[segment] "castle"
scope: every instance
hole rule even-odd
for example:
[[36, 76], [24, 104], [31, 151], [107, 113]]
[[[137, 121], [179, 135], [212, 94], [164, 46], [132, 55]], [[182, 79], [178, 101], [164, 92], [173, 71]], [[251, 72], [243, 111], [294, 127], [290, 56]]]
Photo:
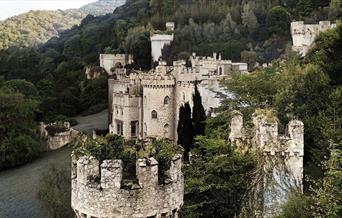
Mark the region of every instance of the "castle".
[[[155, 33], [151, 35], [152, 55], [154, 61], [159, 61], [159, 65], [147, 73], [136, 70], [131, 70], [124, 67], [133, 62], [133, 56], [124, 54], [100, 54], [100, 67], [108, 74], [109, 116], [109, 132], [115, 134], [122, 135], [125, 139], [132, 140], [158, 139], [165, 138], [176, 141], [179, 107], [186, 102], [192, 103], [192, 98], [196, 83], [202, 98], [202, 104], [208, 114], [215, 115], [215, 108], [220, 106], [221, 100], [217, 93], [230, 96], [219, 83], [230, 78], [235, 73], [248, 73], [248, 67], [246, 63], [235, 63], [229, 60], [223, 60], [220, 54], [214, 53], [212, 57], [200, 57], [193, 53], [188, 64], [185, 60], [174, 61], [172, 66], [167, 66], [166, 62], [160, 60], [163, 48], [171, 43], [173, 39], [174, 24], [168, 23], [167, 33]], [[123, 177], [123, 162], [119, 160], [106, 160], [101, 163], [93, 157], [78, 157], [72, 156], [72, 207], [78, 217], [177, 217], [179, 211], [183, 204], [184, 186], [184, 178], [181, 170], [182, 164], [181, 156], [175, 156], [168, 171], [171, 179], [165, 184], [158, 184], [158, 162], [153, 158], [136, 160], [136, 173], [137, 183], [127, 188]], [[244, 127], [243, 117], [241, 113], [235, 111], [231, 120], [229, 140], [242, 151], [246, 149], [252, 149], [261, 152], [262, 162], [258, 163], [262, 169], [255, 192], [255, 196], [261, 196], [261, 211], [256, 217], [270, 217], [279, 212], [281, 204], [285, 203], [291, 189], [302, 190], [303, 176], [304, 136], [304, 126], [301, 121], [293, 120], [289, 122], [285, 135], [279, 136], [277, 119], [259, 109], [253, 116], [253, 127], [249, 128]], [[309, 46], [305, 47], [311, 39], [306, 37], [306, 32], [299, 27], [304, 23], [298, 23], [291, 26], [295, 45], [306, 51]], [[88, 70], [89, 78], [99, 75], [99, 70]]]
[[260, 194], [262, 200], [261, 213], [261, 217], [273, 217], [274, 214], [278, 214], [281, 209], [281, 205], [285, 203], [291, 190], [303, 191], [303, 168], [304, 146], [304, 125], [301, 121], [295, 120], [290, 121], [287, 126], [285, 135], [278, 136], [278, 123], [276, 118], [268, 115], [263, 111], [257, 111], [253, 116], [253, 128], [244, 128], [242, 114], [238, 112], [234, 114], [231, 120], [231, 131], [229, 137], [232, 142], [237, 145], [243, 141], [245, 144], [253, 146], [250, 149], [256, 150], [262, 153], [263, 158], [259, 164], [263, 169], [259, 176], [261, 181], [257, 188], [256, 192]]
[[302, 56], [305, 56], [316, 38], [320, 33], [330, 29], [336, 28], [336, 24], [333, 24], [329, 21], [320, 21], [319, 24], [306, 24], [305, 25], [303, 21], [299, 21], [295, 22], [291, 22], [291, 32], [293, 44], [292, 50], [299, 52]]
[[106, 160], [101, 164], [93, 157], [80, 157], [77, 161], [74, 155], [72, 157], [72, 207], [77, 217], [80, 218], [90, 217], [95, 218], [113, 217], [118, 218], [152, 218], [172, 217], [177, 218], [179, 210], [183, 204], [184, 180], [181, 169], [182, 165], [182, 159], [180, 155], [176, 155], [172, 160], [170, 169], [168, 171], [171, 180], [164, 184], [158, 184], [158, 162], [153, 158], [136, 160], [136, 176], [138, 183], [133, 185], [129, 188], [124, 188], [123, 173], [123, 164], [121, 160]]
[[181, 105], [187, 102], [192, 103], [192, 97], [197, 81], [199, 91], [202, 97], [202, 102], [204, 107], [208, 113], [214, 114], [214, 109], [220, 106], [220, 99], [216, 93], [222, 93], [229, 95], [220, 85], [220, 81], [230, 78], [232, 73], [246, 73], [248, 68], [246, 63], [234, 63], [229, 60], [222, 60], [221, 55], [213, 54], [213, 57], [198, 57], [195, 53], [190, 57], [191, 67], [187, 67], [185, 61], [174, 61], [172, 66], [166, 66], [166, 62], [160, 61], [158, 66], [154, 69], [147, 73], [132, 70], [130, 71], [121, 67], [115, 69], [114, 76], [108, 80], [109, 86], [109, 129], [110, 133], [121, 135], [128, 139], [166, 138], [175, 141], [177, 137], [177, 132], [178, 112]]

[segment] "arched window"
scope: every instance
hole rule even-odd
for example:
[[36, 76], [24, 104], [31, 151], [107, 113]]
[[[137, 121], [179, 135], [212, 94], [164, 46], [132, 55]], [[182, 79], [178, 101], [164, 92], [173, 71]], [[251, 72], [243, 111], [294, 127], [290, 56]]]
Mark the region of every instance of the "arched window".
[[220, 67], [219, 70], [219, 75], [222, 75], [222, 67]]
[[152, 120], [153, 119], [157, 119], [158, 117], [158, 115], [156, 111], [154, 109], [151, 113]]
[[169, 98], [171, 97], [167, 96], [164, 98], [164, 104], [169, 104], [171, 99]]

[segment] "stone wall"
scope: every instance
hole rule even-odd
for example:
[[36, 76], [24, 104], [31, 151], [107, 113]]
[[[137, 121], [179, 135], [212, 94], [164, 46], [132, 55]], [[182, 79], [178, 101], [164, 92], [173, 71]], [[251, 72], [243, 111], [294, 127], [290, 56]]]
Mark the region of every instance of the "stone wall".
[[85, 74], [87, 79], [89, 80], [96, 79], [100, 78], [100, 76], [105, 74], [106, 73], [104, 69], [102, 67], [96, 66], [86, 66], [85, 69]]
[[320, 33], [325, 31], [336, 27], [336, 24], [331, 24], [331, 22], [329, 21], [320, 21], [319, 24], [306, 24], [302, 21], [291, 22], [291, 32], [293, 44], [293, 50], [298, 52], [302, 55], [305, 56], [316, 38]]
[[79, 132], [71, 128], [70, 127], [70, 123], [66, 122], [63, 123], [63, 124], [65, 128], [65, 131], [61, 132], [56, 132], [56, 133], [52, 135], [47, 131], [47, 127], [50, 126], [57, 125], [56, 123], [48, 124], [40, 123], [40, 127], [41, 135], [47, 142], [47, 149], [50, 150], [55, 150], [60, 148], [75, 141]]
[[103, 69], [104, 68], [108, 75], [113, 75], [112, 68], [119, 66], [123, 67], [129, 64], [132, 64], [133, 62], [133, 56], [128, 54], [100, 54], [100, 65]]
[[152, 57], [153, 61], [158, 61], [161, 56], [162, 58], [162, 50], [163, 50], [165, 46], [170, 46], [172, 42], [174, 39], [174, 35], [162, 34], [155, 34], [150, 37], [151, 42], [151, 47]]
[[163, 217], [178, 217], [178, 212], [183, 205], [184, 185], [184, 178], [181, 170], [182, 164], [182, 159], [179, 154], [173, 158], [169, 171], [170, 181], [166, 184], [158, 184], [158, 163], [154, 158], [144, 159], [139, 159], [136, 163], [136, 176], [139, 182], [130, 188], [124, 189], [122, 185], [123, 183], [123, 164], [121, 160], [106, 160], [100, 165], [98, 161], [92, 157], [81, 157], [77, 161], [73, 155], [72, 160], [72, 198], [71, 205], [77, 217], [110, 218], [126, 218], [137, 217], [141, 218], [154, 217], [158, 218]]
[[258, 163], [263, 169], [259, 176], [261, 182], [256, 190], [262, 198], [263, 204], [260, 209], [263, 217], [271, 217], [280, 212], [282, 204], [286, 203], [289, 193], [293, 190], [302, 191], [303, 181], [303, 168], [304, 146], [304, 125], [301, 121], [293, 120], [288, 123], [286, 134], [281, 136], [278, 133], [278, 123], [275, 119], [259, 113], [253, 115], [253, 121], [254, 127], [251, 129], [243, 128], [243, 116], [239, 113], [234, 113], [232, 117], [230, 139], [233, 143], [238, 144], [242, 142], [256, 150], [260, 151], [262, 155], [262, 160]]

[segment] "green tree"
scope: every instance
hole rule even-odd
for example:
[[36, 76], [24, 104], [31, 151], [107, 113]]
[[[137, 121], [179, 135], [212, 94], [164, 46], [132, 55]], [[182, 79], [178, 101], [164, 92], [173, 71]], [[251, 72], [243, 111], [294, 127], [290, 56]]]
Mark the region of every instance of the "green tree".
[[254, 169], [255, 165], [253, 158], [250, 154], [244, 155], [233, 152], [226, 140], [218, 138], [210, 138], [203, 136], [197, 137], [195, 148], [192, 152], [191, 164], [185, 168], [185, 188], [184, 205], [182, 209], [182, 216], [187, 217], [234, 217], [239, 215], [253, 177], [251, 175]]
[[178, 135], [178, 139], [177, 141], [184, 149], [184, 159], [185, 161], [189, 161], [189, 153], [193, 147], [194, 139], [194, 129], [192, 120], [191, 115], [191, 108], [189, 103], [188, 102], [186, 103], [180, 107], [179, 118], [177, 130]]
[[38, 156], [43, 149], [42, 144], [37, 133], [37, 125], [35, 122], [35, 116], [38, 109], [39, 101], [30, 98], [24, 97], [24, 95], [18, 92], [14, 92], [11, 89], [3, 88], [0, 91], [0, 151], [1, 155], [0, 164], [0, 170], [7, 168], [12, 167], [26, 163]]
[[39, 198], [46, 206], [49, 212], [49, 218], [57, 218], [74, 217], [74, 213], [71, 207], [70, 201], [71, 197], [71, 181], [70, 172], [69, 168], [61, 165], [51, 165], [46, 173], [45, 173], [40, 181], [39, 191], [38, 194]]
[[269, 11], [267, 15], [266, 22], [267, 27], [270, 33], [274, 33], [278, 35], [288, 35], [289, 33], [290, 21], [290, 15], [287, 10], [283, 7], [279, 6], [276, 6], [269, 10]]
[[205, 110], [202, 104], [202, 99], [200, 94], [198, 90], [198, 85], [196, 81], [195, 86], [195, 92], [193, 95], [193, 111], [192, 116], [194, 128], [194, 135], [196, 136], [201, 135], [205, 135], [205, 123], [206, 117]]
[[314, 7], [312, 0], [299, 0], [299, 1], [296, 6], [298, 14], [300, 14], [302, 16], [308, 16], [313, 11]]
[[25, 95], [25, 97], [32, 98], [37, 98], [38, 96], [38, 91], [34, 84], [25, 80], [11, 80], [6, 82], [2, 85], [5, 87], [11, 89], [16, 92], [19, 92]]

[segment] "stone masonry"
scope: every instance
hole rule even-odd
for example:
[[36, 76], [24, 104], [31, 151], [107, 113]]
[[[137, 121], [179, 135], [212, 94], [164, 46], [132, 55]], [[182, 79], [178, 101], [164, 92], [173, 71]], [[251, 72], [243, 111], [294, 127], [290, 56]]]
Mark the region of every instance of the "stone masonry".
[[151, 42], [151, 46], [152, 58], [154, 62], [160, 61], [159, 60], [159, 58], [162, 57], [162, 50], [163, 50], [165, 46], [170, 46], [173, 40], [174, 40], [174, 36], [173, 32], [175, 27], [175, 23], [171, 22], [167, 22], [166, 25], [166, 31], [161, 31], [151, 32], [151, 36], [150, 38]]
[[306, 24], [302, 21], [291, 22], [291, 32], [293, 43], [293, 50], [298, 52], [303, 56], [305, 56], [316, 38], [319, 34], [320, 33], [325, 31], [336, 27], [336, 24], [333, 24], [329, 21], [320, 21], [319, 24]]
[[129, 188], [123, 188], [123, 162], [120, 160], [106, 160], [101, 164], [93, 157], [80, 157], [78, 160], [72, 155], [72, 198], [71, 205], [78, 218], [147, 218], [178, 217], [178, 213], [183, 204], [184, 180], [181, 169], [182, 165], [182, 156], [176, 155], [173, 159], [168, 173], [170, 177], [166, 184], [158, 184], [158, 162], [153, 158], [136, 160], [136, 175], [138, 183]]
[[75, 141], [79, 132], [71, 128], [70, 127], [70, 123], [66, 122], [62, 123], [63, 127], [64, 125], [65, 131], [60, 132], [56, 132], [56, 133], [52, 135], [47, 131], [47, 127], [57, 125], [62, 125], [60, 124], [54, 123], [48, 124], [40, 123], [40, 133], [41, 137], [45, 138], [47, 142], [47, 146], [48, 150], [55, 150], [60, 148]]
[[234, 63], [229, 60], [222, 60], [220, 55], [214, 53], [212, 57], [199, 57], [194, 54], [191, 58], [192, 67], [187, 67], [185, 60], [174, 61], [172, 66], [166, 66], [166, 62], [160, 61], [158, 66], [154, 69], [147, 73], [132, 70], [130, 71], [124, 68], [117, 68], [114, 73], [113, 78], [109, 78], [109, 129], [110, 133], [121, 135], [128, 139], [167, 138], [171, 140], [176, 140], [177, 136], [177, 131], [178, 115], [180, 106], [188, 102], [192, 105], [192, 96], [194, 92], [195, 83], [197, 82], [199, 91], [202, 97], [202, 102], [207, 114], [215, 115], [213, 109], [220, 106], [221, 100], [217, 93], [222, 93], [227, 96], [226, 90], [220, 86], [220, 82], [230, 78], [232, 73], [243, 73], [247, 72], [247, 64], [243, 63]]
[[303, 183], [303, 168], [304, 146], [304, 123], [298, 120], [293, 120], [288, 123], [285, 135], [281, 136], [278, 135], [278, 124], [276, 119], [269, 119], [265, 114], [255, 113], [253, 116], [253, 121], [254, 127], [250, 129], [243, 127], [243, 118], [241, 113], [235, 113], [232, 118], [231, 123], [231, 128], [230, 139], [233, 143], [237, 144], [242, 141], [252, 146], [253, 149], [260, 151], [263, 157], [262, 163], [263, 168], [262, 181], [258, 188], [261, 193], [263, 203], [261, 211], [262, 211], [262, 217], [272, 217], [281, 210], [281, 205], [285, 203], [291, 190], [297, 190], [302, 191]]

